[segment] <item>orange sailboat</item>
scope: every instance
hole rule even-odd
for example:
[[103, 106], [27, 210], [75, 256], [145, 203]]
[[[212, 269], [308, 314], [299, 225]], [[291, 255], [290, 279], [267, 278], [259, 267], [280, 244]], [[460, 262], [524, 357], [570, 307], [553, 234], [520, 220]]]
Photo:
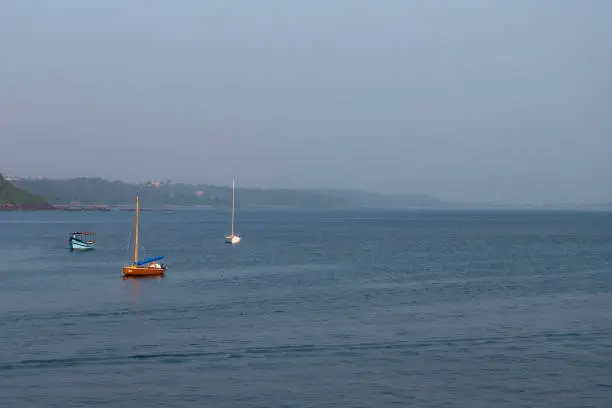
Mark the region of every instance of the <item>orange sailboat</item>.
[[139, 232], [139, 196], [136, 197], [135, 220], [135, 232], [134, 239], [133, 260], [131, 264], [123, 267], [123, 273], [124, 277], [144, 277], [163, 276], [167, 270], [167, 266], [165, 264], [157, 262], [163, 259], [165, 256], [160, 256], [149, 258], [142, 260], [138, 260]]

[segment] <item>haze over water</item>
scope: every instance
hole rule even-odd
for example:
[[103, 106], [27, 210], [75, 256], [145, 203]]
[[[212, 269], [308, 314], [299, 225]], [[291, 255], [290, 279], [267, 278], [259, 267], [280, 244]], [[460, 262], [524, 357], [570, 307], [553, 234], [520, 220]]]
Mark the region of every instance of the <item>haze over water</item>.
[[[610, 359], [612, 340], [612, 217], [610, 213], [566, 212], [241, 211], [237, 221], [244, 240], [238, 247], [222, 244], [229, 225], [229, 211], [143, 211], [142, 221], [144, 256], [165, 254], [169, 275], [163, 280], [122, 280], [120, 267], [131, 258], [128, 245], [134, 214], [126, 212], [95, 213], [31, 212], [0, 213], [0, 406], [12, 408], [94, 406], [125, 407], [313, 407], [459, 406], [466, 407], [608, 407], [612, 398]], [[100, 247], [92, 253], [70, 253], [67, 249], [68, 232], [76, 229], [96, 231]]]
[[90, 1], [72, 0], [34, 1], [0, 1], [0, 75], [0, 171], [8, 175], [61, 177], [96, 176], [127, 181], [168, 180], [229, 185], [234, 178], [242, 186], [271, 187], [356, 188], [370, 191], [431, 194], [446, 200], [519, 204], [612, 202], [612, 68], [612, 3], [606, 0], [504, 1], [474, 0], [453, 1], [351, 0], [289, 2], [284, 0], [260, 0], [256, 2], [120, 0]]

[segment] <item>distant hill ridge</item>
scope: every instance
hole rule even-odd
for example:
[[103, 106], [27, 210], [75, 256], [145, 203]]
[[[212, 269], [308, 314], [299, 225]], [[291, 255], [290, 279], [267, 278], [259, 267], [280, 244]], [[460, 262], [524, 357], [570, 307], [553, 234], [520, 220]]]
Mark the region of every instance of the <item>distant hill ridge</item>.
[[[55, 205], [76, 202], [83, 204], [132, 205], [136, 194], [140, 194], [143, 203], [148, 207], [161, 207], [171, 205], [225, 207], [231, 206], [231, 187], [202, 184], [191, 184], [155, 181], [138, 184], [119, 181], [111, 181], [100, 178], [87, 178], [82, 177], [69, 179], [16, 179], [12, 182], [20, 188], [43, 197]], [[391, 195], [349, 190], [317, 189], [308, 190], [294, 189], [277, 189], [237, 188], [236, 207], [267, 207], [272, 206], [306, 208], [357, 208], [361, 207], [384, 208], [443, 208], [451, 205], [437, 198], [424, 195]]]
[[53, 208], [42, 197], [23, 190], [15, 186], [10, 182], [4, 178], [4, 177], [0, 172], [0, 209], [3, 210], [22, 209], [26, 210], [33, 209], [48, 209]]

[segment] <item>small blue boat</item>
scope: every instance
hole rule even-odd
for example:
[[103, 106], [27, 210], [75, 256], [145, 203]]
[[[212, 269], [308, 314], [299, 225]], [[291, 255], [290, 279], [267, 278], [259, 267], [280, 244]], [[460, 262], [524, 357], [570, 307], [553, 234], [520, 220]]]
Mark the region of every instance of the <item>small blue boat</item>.
[[81, 251], [93, 250], [96, 244], [95, 233], [93, 232], [73, 232], [69, 239], [69, 245], [70, 251], [78, 250]]

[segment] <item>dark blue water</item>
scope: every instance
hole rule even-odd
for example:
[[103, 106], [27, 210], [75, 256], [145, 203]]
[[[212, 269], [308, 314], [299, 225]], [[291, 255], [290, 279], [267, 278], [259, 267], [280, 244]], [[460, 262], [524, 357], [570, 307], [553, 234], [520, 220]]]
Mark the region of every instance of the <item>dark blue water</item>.
[[[612, 407], [612, 213], [564, 212], [239, 212], [243, 243], [235, 248], [222, 242], [228, 230], [229, 213], [212, 211], [142, 212], [144, 256], [167, 255], [168, 276], [161, 280], [122, 280], [121, 267], [127, 260], [133, 213], [0, 213], [0, 406], [14, 408], [92, 406], [127, 407], [375, 407], [398, 406], [427, 407]], [[69, 253], [66, 245], [71, 230], [96, 230], [99, 248], [91, 253]]]

